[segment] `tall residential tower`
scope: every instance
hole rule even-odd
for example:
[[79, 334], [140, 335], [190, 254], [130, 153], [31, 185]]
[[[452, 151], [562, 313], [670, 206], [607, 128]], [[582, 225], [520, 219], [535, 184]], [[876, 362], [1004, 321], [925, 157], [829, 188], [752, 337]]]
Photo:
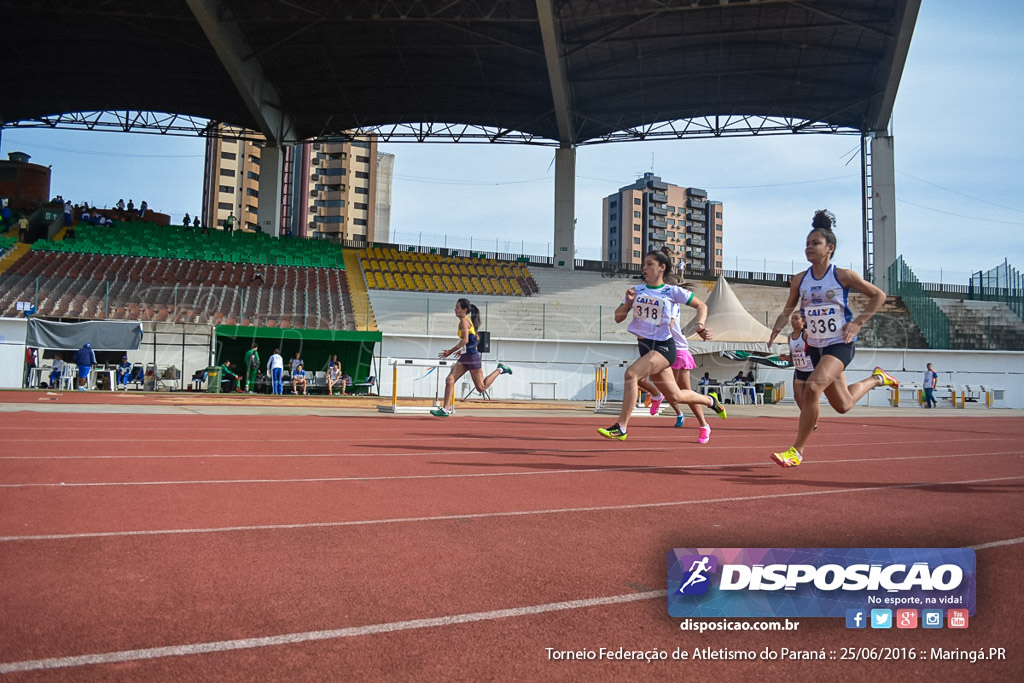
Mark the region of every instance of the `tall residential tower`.
[[[366, 242], [375, 241], [375, 217], [384, 209], [385, 216], [390, 208], [391, 163], [383, 165], [388, 177], [380, 177], [376, 138], [349, 140], [323, 140], [284, 147], [283, 162], [280, 231], [304, 237], [326, 237]], [[222, 226], [230, 212], [235, 214], [236, 225], [253, 230], [258, 229], [257, 218], [262, 142], [212, 137], [207, 139], [204, 185], [203, 225]], [[380, 185], [383, 184], [386, 208], [381, 206]]]
[[706, 191], [698, 188], [686, 188], [666, 183], [652, 173], [645, 173], [642, 178], [603, 199], [602, 240], [602, 254], [605, 261], [627, 264], [641, 264], [645, 253], [668, 246], [676, 263], [683, 262], [690, 268], [709, 270], [721, 269], [723, 264], [723, 208], [720, 202], [708, 200]]

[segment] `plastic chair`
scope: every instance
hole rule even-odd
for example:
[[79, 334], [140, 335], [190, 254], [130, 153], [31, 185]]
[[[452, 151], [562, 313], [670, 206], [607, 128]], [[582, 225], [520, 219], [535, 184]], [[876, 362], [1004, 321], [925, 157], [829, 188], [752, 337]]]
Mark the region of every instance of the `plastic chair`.
[[66, 363], [62, 368], [60, 377], [58, 381], [59, 390], [74, 390], [77, 373], [77, 367], [71, 363]]

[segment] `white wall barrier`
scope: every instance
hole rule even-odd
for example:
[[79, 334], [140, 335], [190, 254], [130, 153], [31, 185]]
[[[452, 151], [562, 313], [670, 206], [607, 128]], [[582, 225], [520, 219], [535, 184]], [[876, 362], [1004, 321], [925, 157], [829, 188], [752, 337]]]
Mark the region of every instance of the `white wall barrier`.
[[[496, 368], [498, 362], [509, 365], [514, 373], [496, 379], [489, 392], [492, 398], [517, 400], [542, 399], [593, 401], [595, 397], [595, 365], [608, 362], [608, 401], [621, 400], [624, 369], [617, 361], [636, 359], [636, 343], [496, 338], [491, 337], [491, 352], [483, 355], [483, 369], [485, 374]], [[867, 377], [875, 366], [880, 366], [903, 382], [921, 383], [926, 364], [930, 362], [938, 373], [940, 385], [983, 386], [1001, 390], [993, 407], [1024, 409], [1024, 352], [1002, 351], [964, 351], [865, 348], [858, 351], [846, 374], [849, 382]], [[438, 353], [452, 344], [454, 335], [385, 335], [377, 351], [381, 396], [391, 396], [393, 387], [388, 358], [435, 359]], [[433, 369], [425, 367], [422, 372], [406, 372], [398, 377], [398, 396], [434, 398], [439, 386], [442, 396], [447, 369]], [[691, 371], [693, 385], [706, 371], [714, 379], [722, 381], [733, 378], [739, 370], [747, 371], [750, 366], [715, 355], [696, 355], [697, 368]], [[792, 398], [792, 371], [755, 366], [756, 382], [786, 383], [786, 396]], [[860, 402], [875, 406], [888, 405], [889, 390], [875, 390]], [[456, 396], [461, 397], [466, 376], [456, 387]], [[903, 407], [918, 405], [904, 397]]]

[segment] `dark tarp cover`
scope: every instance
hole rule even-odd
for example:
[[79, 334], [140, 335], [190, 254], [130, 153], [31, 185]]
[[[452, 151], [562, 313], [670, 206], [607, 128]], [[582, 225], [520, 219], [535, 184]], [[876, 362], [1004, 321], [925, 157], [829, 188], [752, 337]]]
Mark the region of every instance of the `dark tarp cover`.
[[143, 333], [141, 321], [88, 321], [71, 323], [57, 322], [30, 318], [28, 324], [26, 346], [53, 349], [78, 349], [88, 342], [95, 351], [115, 351], [136, 350], [140, 348]]
[[768, 355], [752, 353], [747, 351], [738, 350], [736, 351], [722, 351], [721, 356], [732, 360], [743, 361], [749, 361], [766, 366], [780, 368], [787, 368], [792, 366], [789, 361], [783, 360], [777, 355]]

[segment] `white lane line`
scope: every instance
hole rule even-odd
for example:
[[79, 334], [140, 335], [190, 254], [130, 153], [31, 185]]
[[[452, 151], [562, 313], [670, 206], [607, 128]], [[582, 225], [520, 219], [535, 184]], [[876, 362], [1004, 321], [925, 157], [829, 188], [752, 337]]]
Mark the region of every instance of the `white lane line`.
[[971, 546], [970, 547], [975, 550], [980, 550], [992, 548], [1019, 544], [1024, 542], [1024, 537], [1019, 537], [1017, 538], [1009, 539], [997, 541]]
[[967, 480], [884, 485], [867, 487], [810, 491], [705, 499], [568, 508], [459, 514], [416, 517], [285, 524], [276, 524], [203, 528], [148, 530], [14, 536], [0, 536], [0, 542], [68, 540], [73, 539], [146, 536], [302, 529], [314, 529], [445, 521], [474, 519], [519, 517], [573, 513], [618, 511], [662, 508], [733, 502], [742, 502], [900, 489], [914, 489], [958, 485], [1024, 480], [1024, 475]]
[[665, 597], [665, 590], [577, 600], [490, 611], [327, 630], [304, 632], [265, 637], [191, 644], [37, 660], [6, 663], [0, 664], [0, 674], [153, 659], [163, 657], [193, 655], [344, 638], [415, 629], [449, 626], [459, 624], [526, 616], [561, 611], [627, 603]]
[[[379, 453], [292, 453], [192, 454], [164, 454], [146, 455], [128, 454], [76, 455], [50, 454], [44, 455], [0, 456], [0, 461], [54, 460], [111, 460], [118, 459], [137, 460], [160, 459], [275, 458], [347, 458], [402, 457], [448, 455], [475, 455], [479, 454], [512, 456], [521, 455], [557, 455], [570, 453], [605, 454], [632, 452], [654, 453], [659, 446], [667, 450], [692, 446], [689, 442], [677, 442], [664, 441], [638, 447], [619, 447], [567, 449], [553, 447], [547, 448], [496, 448], [488, 450], [462, 450], [456, 445], [446, 450]], [[891, 446], [906, 445], [925, 446], [931, 444], [971, 443], [1013, 441], [1012, 437], [1005, 437], [895, 441], [888, 440], [869, 442], [861, 440], [827, 444], [830, 449], [859, 446]], [[736, 450], [737, 446], [733, 445], [700, 445], [699, 451]], [[578, 443], [580, 439], [570, 439], [573, 443]], [[164, 440], [176, 444], [178, 440]], [[327, 442], [338, 444], [336, 439]], [[1024, 455], [1024, 447], [1018, 453]], [[750, 441], [746, 435], [743, 440]], [[146, 440], [149, 444], [155, 440]], [[207, 444], [209, 440], [200, 440]], [[47, 446], [53, 448], [48, 441]], [[388, 445], [393, 445], [390, 439]], [[38, 439], [32, 443], [39, 443]]]
[[[489, 472], [407, 475], [362, 475], [342, 477], [317, 477], [270, 479], [169, 480], [151, 481], [2, 483], [0, 489], [33, 488], [120, 487], [149, 486], [232, 485], [257, 484], [366, 482], [377, 481], [428, 480], [488, 478], [617, 472], [701, 469], [725, 469], [745, 467], [775, 467], [774, 463], [763, 461], [739, 463], [712, 463], [677, 465], [660, 465], [605, 467], [594, 467], [583, 469], [572, 469]], [[1020, 451], [1003, 451], [979, 453], [910, 456], [895, 456], [876, 458], [856, 458], [822, 461], [812, 461], [805, 464], [818, 465], [924, 460], [935, 460], [984, 456], [1021, 455]]]
[[[127, 662], [177, 656], [187, 656], [338, 639], [418, 629], [445, 627], [460, 624], [529, 616], [547, 613], [623, 604], [666, 597], [665, 589], [645, 592], [559, 602], [482, 612], [467, 613], [431, 618], [391, 622], [337, 629], [301, 632], [271, 636], [130, 650], [84, 655], [0, 663], [0, 674]], [[971, 546], [975, 551], [994, 547], [1024, 543], [1024, 537]]]

